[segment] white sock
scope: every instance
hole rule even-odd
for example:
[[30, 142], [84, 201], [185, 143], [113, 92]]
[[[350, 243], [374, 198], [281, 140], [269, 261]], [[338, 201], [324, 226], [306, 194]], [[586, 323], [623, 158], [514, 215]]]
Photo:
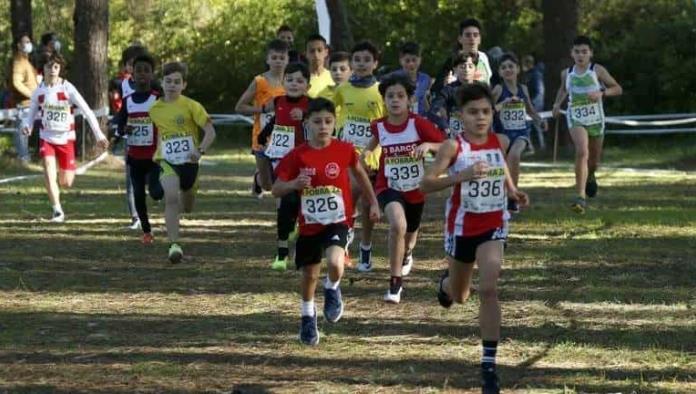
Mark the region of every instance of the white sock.
[[314, 300], [309, 300], [311, 301], [302, 301], [301, 304], [301, 316], [314, 316], [315, 314], [315, 304]]
[[371, 250], [371, 243], [366, 245], [361, 242], [360, 244], [360, 248], [363, 250], [367, 251]]
[[58, 212], [62, 213], [62, 207], [60, 203], [56, 203], [52, 208], [53, 208], [53, 212]]
[[340, 282], [340, 278], [335, 282], [331, 282], [331, 281], [327, 275], [324, 284], [325, 289], [330, 289], [334, 290], [338, 289]]

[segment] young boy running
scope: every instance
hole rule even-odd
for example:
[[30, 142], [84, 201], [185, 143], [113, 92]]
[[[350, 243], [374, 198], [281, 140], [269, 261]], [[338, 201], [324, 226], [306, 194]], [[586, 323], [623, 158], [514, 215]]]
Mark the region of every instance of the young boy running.
[[325, 68], [325, 63], [329, 53], [329, 49], [324, 37], [319, 34], [312, 34], [307, 38], [305, 46], [305, 53], [311, 76], [309, 83], [310, 85], [307, 95], [311, 98], [318, 97], [320, 92], [326, 88], [334, 85], [331, 72]]
[[455, 138], [462, 130], [462, 123], [459, 114], [459, 107], [457, 101], [457, 92], [462, 86], [473, 82], [475, 77], [476, 67], [478, 60], [476, 53], [460, 54], [452, 62], [457, 80], [442, 88], [435, 96], [428, 114], [428, 118], [435, 123], [443, 130], [445, 130], [450, 138]]
[[283, 86], [283, 74], [288, 62], [288, 45], [284, 40], [277, 39], [272, 41], [267, 45], [266, 60], [269, 70], [255, 77], [237, 102], [235, 108], [235, 112], [246, 115], [253, 115], [254, 121], [252, 132], [251, 152], [255, 156], [257, 168], [253, 179], [252, 194], [259, 199], [263, 196], [263, 190], [270, 190], [272, 185], [272, 179], [267, 171], [262, 171], [266, 163], [263, 156], [264, 146], [258, 143], [258, 136], [268, 123], [274, 114], [266, 111], [265, 104], [275, 97], [285, 93]]
[[324, 282], [324, 317], [328, 322], [335, 323], [341, 318], [344, 308], [340, 289], [348, 230], [352, 221], [353, 202], [351, 194], [349, 171], [365, 191], [364, 197], [369, 201], [369, 218], [373, 221], [379, 220], [379, 208], [367, 175], [359, 162], [357, 153], [352, 145], [332, 138], [336, 118], [333, 104], [325, 98], [311, 100], [307, 111], [306, 120], [310, 138], [308, 142], [297, 147], [282, 159], [277, 169], [277, 178], [272, 190], [274, 196], [278, 197], [297, 192], [301, 195], [301, 206], [299, 220], [299, 234], [295, 260], [297, 268], [302, 270], [301, 289], [301, 315], [300, 342], [309, 345], [317, 345], [319, 341], [314, 295], [321, 270], [319, 263], [325, 255], [329, 272]]
[[484, 84], [476, 83], [462, 87], [459, 93], [464, 131], [454, 139], [445, 141], [439, 149], [434, 164], [428, 169], [420, 188], [427, 193], [452, 187], [452, 193], [447, 202], [445, 221], [445, 249], [447, 256], [448, 268], [439, 280], [438, 299], [442, 307], [449, 308], [453, 302], [462, 303], [468, 298], [474, 263], [478, 265], [480, 278], [479, 287], [480, 304], [479, 321], [483, 345], [481, 368], [483, 393], [499, 393], [499, 388], [495, 365], [495, 356], [500, 334], [501, 311], [498, 299], [497, 284], [503, 257], [503, 247], [507, 232], [504, 214], [506, 207], [506, 194], [524, 206], [528, 204], [528, 198], [526, 194], [516, 189], [509, 175], [501, 146], [496, 135], [491, 130], [493, 111], [493, 100], [489, 89]]
[[[164, 191], [165, 203], [165, 220], [167, 235], [170, 243], [168, 258], [171, 263], [179, 263], [183, 257], [183, 250], [179, 243], [180, 212], [192, 212], [196, 193], [199, 166], [198, 162], [210, 147], [215, 138], [215, 130], [208, 114], [201, 104], [183, 95], [182, 91], [186, 88], [187, 68], [185, 64], [177, 62], [166, 63], [162, 68], [164, 97], [153, 104], [149, 111], [149, 116], [158, 131], [158, 143], [154, 158], [162, 170], [160, 180]], [[199, 136], [202, 128], [204, 137]]]
[[[302, 144], [305, 140], [305, 133], [302, 121], [308, 106], [309, 100], [307, 93], [310, 77], [309, 70], [304, 63], [291, 63], [285, 68], [284, 85], [286, 95], [278, 96], [266, 105], [268, 109], [275, 111], [275, 115], [269, 124], [259, 135], [259, 144], [265, 145], [261, 169], [263, 177], [273, 178], [273, 170], [281, 159], [287, 155], [294, 147]], [[289, 237], [295, 228], [300, 202], [298, 193], [289, 193], [280, 199], [277, 211], [277, 254], [272, 264], [272, 269], [282, 271], [286, 270], [289, 251]]]
[[117, 125], [117, 137], [127, 135], [127, 161], [134, 194], [134, 202], [143, 233], [142, 243], [147, 245], [152, 243], [154, 239], [151, 230], [147, 209], [145, 187], [148, 186], [150, 196], [155, 200], [160, 200], [165, 195], [159, 180], [161, 168], [152, 159], [157, 147], [157, 129], [153, 124], [148, 113], [151, 108], [159, 97], [159, 93], [152, 88], [152, 82], [154, 75], [154, 59], [148, 54], [137, 56], [133, 61], [133, 79], [135, 83], [135, 91], [124, 98], [119, 112], [111, 121]]
[[605, 67], [592, 62], [593, 49], [591, 40], [585, 36], [578, 36], [573, 42], [571, 53], [574, 63], [572, 67], [561, 72], [561, 82], [553, 108], [553, 114], [556, 118], [560, 113], [561, 104], [568, 96], [569, 102], [566, 117], [569, 131], [575, 148], [575, 189], [577, 196], [570, 208], [577, 213], [583, 214], [586, 209], [586, 198], [596, 196], [598, 187], [595, 176], [602, 153], [605, 121], [602, 98], [622, 95], [622, 88], [610, 74]]
[[74, 182], [76, 166], [75, 159], [75, 142], [76, 138], [74, 114], [75, 107], [82, 111], [93, 133], [99, 147], [105, 150], [108, 146], [108, 140], [102, 132], [94, 114], [76, 88], [68, 81], [60, 77], [65, 67], [65, 61], [58, 52], [42, 55], [41, 62], [43, 66], [43, 82], [33, 92], [28, 116], [23, 119], [22, 134], [29, 136], [32, 132], [34, 120], [38, 114], [41, 120], [39, 150], [43, 162], [45, 186], [53, 212], [51, 222], [61, 223], [65, 221], [65, 216], [60, 200], [60, 186], [70, 188]]
[[403, 74], [392, 74], [380, 83], [379, 90], [384, 99], [388, 116], [372, 123], [372, 140], [362, 155], [370, 154], [378, 145], [382, 149], [375, 187], [379, 202], [389, 223], [389, 260], [391, 274], [389, 288], [384, 297], [385, 302], [400, 303], [402, 290], [402, 276], [408, 276], [413, 266], [412, 252], [415, 246], [424, 206], [425, 196], [418, 188], [424, 174], [423, 157], [429, 152], [436, 152], [444, 138], [443, 133], [431, 122], [408, 111], [415, 89], [408, 77]]
[[[504, 136], [506, 140], [503, 144], [503, 148], [506, 152], [506, 159], [513, 182], [517, 187], [519, 178], [521, 156], [525, 149], [531, 144], [530, 135], [530, 128], [526, 118], [528, 113], [540, 129], [544, 123], [533, 107], [527, 87], [518, 83], [520, 69], [518, 60], [514, 54], [508, 53], [500, 57], [498, 70], [503, 82], [492, 89], [495, 104], [494, 130]], [[508, 210], [513, 213], [519, 212], [515, 199], [508, 199]]]
[[[355, 45], [351, 51], [351, 66], [353, 73], [348, 82], [337, 87], [333, 102], [340, 111], [338, 120], [339, 138], [344, 141], [352, 143], [359, 153], [368, 145], [372, 138], [370, 122], [383, 117], [385, 113], [383, 99], [378, 89], [379, 83], [373, 74], [378, 64], [379, 52], [373, 44], [365, 40]], [[358, 266], [359, 271], [366, 272], [371, 270], [371, 243], [374, 224], [366, 215], [361, 215], [362, 233], [360, 247], [360, 262]], [[374, 154], [366, 156], [365, 160], [368, 166], [367, 171], [373, 175], [379, 166], [378, 154], [376, 150]], [[353, 182], [354, 192], [353, 197], [356, 202], [362, 193], [366, 192], [359, 183]], [[362, 203], [363, 212], [368, 212], [368, 202], [363, 199]]]
[[410, 108], [410, 112], [423, 116], [429, 111], [429, 99], [430, 87], [432, 83], [431, 77], [425, 73], [420, 71], [420, 67], [422, 61], [420, 45], [414, 42], [406, 42], [399, 48], [399, 63], [402, 68], [391, 74], [397, 74], [406, 75], [415, 89]]

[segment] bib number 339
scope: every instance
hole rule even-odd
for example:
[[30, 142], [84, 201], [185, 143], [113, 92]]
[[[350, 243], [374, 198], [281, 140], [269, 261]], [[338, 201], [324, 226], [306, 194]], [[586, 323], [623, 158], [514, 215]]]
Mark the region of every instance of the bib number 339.
[[306, 224], [320, 224], [325, 225], [342, 222], [346, 220], [345, 209], [342, 193], [340, 189], [332, 186], [322, 186], [320, 187], [308, 188], [304, 190], [301, 199], [301, 210]]
[[391, 157], [385, 158], [385, 174], [389, 188], [401, 192], [406, 192], [418, 189], [424, 174], [423, 161], [409, 156], [400, 156], [398, 157]]
[[190, 161], [190, 155], [194, 149], [193, 137], [189, 136], [184, 137], [172, 138], [163, 141], [163, 157], [168, 162], [176, 165], [185, 163]]

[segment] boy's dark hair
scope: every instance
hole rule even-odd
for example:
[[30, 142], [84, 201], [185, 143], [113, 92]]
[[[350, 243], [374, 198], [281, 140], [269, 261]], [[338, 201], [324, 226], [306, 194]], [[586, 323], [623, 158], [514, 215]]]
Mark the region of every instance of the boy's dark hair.
[[459, 32], [461, 36], [463, 30], [469, 27], [476, 27], [480, 33], [482, 29], [481, 24], [477, 19], [473, 18], [467, 18], [460, 22], [459, 27]]
[[335, 62], [342, 62], [346, 61], [350, 63], [350, 54], [347, 52], [341, 51], [337, 51], [339, 52], [332, 52], [330, 56], [329, 62], [329, 66], [330, 65]]
[[357, 43], [351, 50], [351, 56], [357, 52], [363, 51], [367, 51], [371, 53], [375, 61], [379, 61], [380, 53], [376, 46], [369, 41], [368, 40]]
[[17, 52], [20, 51], [17, 47], [21, 39], [26, 36], [27, 37], [33, 42], [32, 37], [31, 39], [31, 34], [27, 32], [21, 32], [13, 38], [12, 48], [13, 52]]
[[380, 82], [378, 89], [382, 97], [384, 97], [388, 88], [395, 85], [402, 85], [404, 88], [409, 98], [413, 95], [415, 91], [415, 87], [411, 81], [409, 77], [402, 73], [392, 73], [382, 80]]
[[464, 106], [469, 102], [481, 99], [486, 99], [492, 107], [494, 107], [494, 103], [491, 91], [487, 84], [476, 81], [469, 84], [464, 84], [457, 90], [456, 95], [457, 102], [460, 107]]
[[134, 59], [139, 56], [147, 54], [146, 48], [141, 45], [131, 45], [122, 51], [121, 61], [121, 65], [125, 65], [130, 59]]
[[593, 49], [592, 42], [590, 38], [586, 36], [582, 35], [578, 35], [573, 41], [573, 46], [586, 45], [591, 49]]
[[284, 41], [280, 39], [272, 39], [267, 45], [267, 53], [271, 51], [282, 52], [286, 53], [289, 51], [289, 47], [287, 43]]
[[62, 76], [64, 75], [66, 67], [66, 62], [62, 55], [58, 52], [43, 52], [40, 56], [38, 61], [39, 69], [43, 70], [43, 69], [46, 64], [53, 63], [60, 64], [61, 68], [59, 75]]
[[421, 48], [419, 44], [415, 42], [410, 41], [402, 44], [399, 50], [399, 54], [400, 56], [407, 55], [412, 55], [420, 57], [421, 55]]
[[453, 60], [452, 64], [452, 68], [456, 68], [458, 65], [466, 63], [467, 59], [471, 58], [473, 64], [477, 65], [479, 60], [479, 56], [478, 53], [474, 52], [466, 53], [462, 53], [460, 52]]
[[510, 61], [519, 66], [520, 64], [519, 60], [516, 55], [512, 52], [506, 52], [499, 58], [497, 63], [499, 65], [506, 61]]
[[296, 72], [300, 72], [305, 79], [309, 82], [310, 78], [310, 72], [308, 66], [304, 63], [298, 62], [294, 62], [289, 64], [285, 67], [285, 75], [287, 76], [288, 75]]
[[187, 78], [188, 68], [186, 64], [182, 62], [172, 62], [162, 65], [162, 73], [163, 77], [167, 76], [176, 72], [179, 72], [181, 75], [183, 80], [186, 81]]
[[155, 68], [155, 62], [153, 57], [147, 53], [144, 53], [134, 58], [133, 63], [134, 68], [137, 63], [144, 63], [149, 64], [152, 70], [156, 69]]
[[289, 25], [285, 24], [283, 24], [277, 29], [276, 34], [277, 35], [283, 32], [287, 32], [286, 31], [294, 34], [292, 29]]
[[309, 35], [305, 41], [305, 48], [310, 42], [319, 41], [323, 42], [324, 46], [328, 47], [327, 41], [326, 40], [321, 34], [316, 33]]
[[336, 112], [335, 111], [335, 106], [333, 102], [323, 97], [318, 97], [320, 98], [311, 99], [308, 104], [307, 110], [305, 112], [305, 119], [309, 118], [312, 113], [319, 112], [324, 110], [329, 112], [335, 116]]

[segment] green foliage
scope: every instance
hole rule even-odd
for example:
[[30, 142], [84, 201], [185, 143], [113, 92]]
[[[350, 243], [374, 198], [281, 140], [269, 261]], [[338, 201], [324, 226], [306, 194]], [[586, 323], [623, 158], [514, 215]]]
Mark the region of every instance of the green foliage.
[[[109, 56], [111, 74], [117, 73], [121, 51], [135, 41], [142, 43], [161, 61], [181, 60], [189, 63], [190, 73], [187, 94], [203, 102], [210, 111], [229, 112], [254, 75], [264, 71], [264, 45], [273, 37], [278, 26], [286, 22], [296, 30], [296, 49], [303, 50], [303, 37], [317, 30], [313, 1], [289, 0], [240, 0], [232, 2], [221, 0], [112, 0], [110, 4]], [[622, 98], [608, 101], [609, 113], [691, 112], [696, 104], [696, 79], [690, 74], [696, 67], [696, 8], [691, 0], [628, 0], [622, 1], [580, 0], [580, 31], [590, 35], [596, 42], [596, 60], [607, 67], [626, 90]], [[455, 45], [459, 21], [469, 16], [479, 18], [484, 25], [482, 48], [498, 46], [518, 54], [543, 53], [541, 0], [473, 0], [465, 2], [438, 0], [404, 0], [381, 2], [366, 0], [345, 0], [355, 40], [370, 39], [383, 50], [382, 65], [398, 67], [398, 45], [405, 40], [420, 42], [423, 48], [423, 70], [434, 75]], [[56, 31], [62, 39], [68, 60], [72, 57], [73, 0], [33, 0], [33, 23], [35, 40], [45, 31]], [[0, 10], [0, 61], [7, 65], [11, 44], [9, 6], [7, 2]]]

